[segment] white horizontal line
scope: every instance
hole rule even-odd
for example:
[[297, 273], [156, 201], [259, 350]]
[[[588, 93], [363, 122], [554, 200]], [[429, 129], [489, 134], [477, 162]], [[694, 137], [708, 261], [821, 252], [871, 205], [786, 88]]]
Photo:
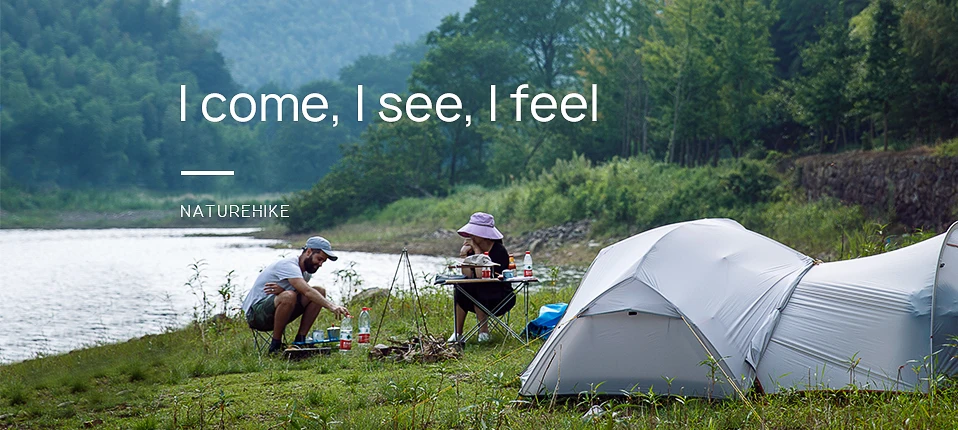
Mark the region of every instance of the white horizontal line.
[[195, 170], [181, 170], [181, 176], [234, 176], [234, 171], [217, 171]]

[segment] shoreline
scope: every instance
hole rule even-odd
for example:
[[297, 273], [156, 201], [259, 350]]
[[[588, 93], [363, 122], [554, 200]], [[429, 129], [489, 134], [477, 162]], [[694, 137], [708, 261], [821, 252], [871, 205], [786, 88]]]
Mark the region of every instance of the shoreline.
[[[312, 235], [324, 235], [334, 244], [334, 248], [346, 251], [382, 253], [400, 253], [404, 247], [411, 254], [456, 258], [462, 239], [455, 230], [417, 225], [385, 225], [364, 221], [353, 221], [319, 232], [289, 234], [276, 220], [257, 218], [181, 218], [176, 210], [162, 210], [148, 209], [104, 212], [90, 211], [30, 211], [13, 213], [6, 211], [0, 214], [0, 229], [102, 229], [125, 228], [260, 228], [250, 236], [263, 239], [274, 239], [286, 242], [275, 247], [295, 247]], [[505, 238], [504, 243], [511, 253], [516, 254], [532, 251], [539, 265], [588, 266], [601, 248], [621, 238], [598, 240], [589, 238], [589, 221], [581, 221], [550, 227]]]
[[43, 210], [16, 212], [0, 211], [0, 229], [6, 230], [13, 229], [100, 229], [123, 228], [210, 228], [263, 227], [263, 223], [260, 219], [246, 218], [184, 218], [178, 215], [178, 210], [141, 209], [139, 210], [107, 211], [51, 211]]

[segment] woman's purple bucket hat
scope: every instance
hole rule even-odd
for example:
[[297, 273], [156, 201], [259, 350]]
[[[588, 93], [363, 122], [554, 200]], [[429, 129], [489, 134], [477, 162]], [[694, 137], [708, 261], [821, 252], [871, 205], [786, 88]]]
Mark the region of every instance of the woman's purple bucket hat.
[[482, 238], [495, 240], [502, 239], [503, 235], [495, 226], [494, 216], [482, 212], [478, 212], [471, 215], [469, 222], [457, 231], [462, 237], [477, 236]]

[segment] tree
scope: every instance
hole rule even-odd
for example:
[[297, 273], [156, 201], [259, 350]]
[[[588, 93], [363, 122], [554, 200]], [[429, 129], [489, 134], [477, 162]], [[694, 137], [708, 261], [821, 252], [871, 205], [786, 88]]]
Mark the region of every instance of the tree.
[[414, 66], [424, 58], [427, 48], [424, 39], [414, 43], [396, 45], [390, 55], [365, 55], [339, 70], [339, 80], [345, 85], [354, 87], [358, 85], [364, 85], [364, 92], [375, 93], [374, 101], [378, 103], [378, 96], [386, 92], [405, 93], [408, 89], [408, 80]]
[[731, 142], [734, 156], [741, 155], [746, 145], [751, 143], [759, 125], [756, 120], [759, 102], [772, 83], [775, 58], [770, 42], [769, 28], [776, 18], [775, 13], [759, 0], [718, 0], [716, 5], [719, 19], [714, 21], [715, 26], [714, 37], [717, 64], [721, 72], [719, 97], [722, 105], [723, 133]]
[[526, 77], [531, 84], [545, 89], [551, 90], [571, 82], [574, 51], [579, 43], [579, 38], [576, 29], [593, 7], [594, 0], [479, 0], [463, 20], [473, 26], [475, 35], [494, 35], [519, 48], [530, 65], [530, 72]]
[[903, 47], [907, 47], [908, 67], [907, 80], [912, 83], [907, 98], [908, 102], [899, 112], [902, 121], [910, 126], [914, 137], [926, 144], [958, 135], [958, 54], [958, 7], [955, 3], [937, 0], [909, 1], [901, 14], [900, 31]]
[[[709, 141], [708, 135], [718, 139], [717, 91], [716, 87], [720, 72], [716, 64], [714, 43], [708, 32], [708, 23], [716, 19], [712, 13], [712, 9], [695, 1], [686, 0], [675, 2], [666, 7], [662, 15], [662, 27], [652, 27], [643, 60], [647, 74], [647, 82], [653, 97], [652, 105], [657, 107], [658, 115], [653, 124], [657, 140], [667, 142], [665, 148], [660, 148], [658, 155], [668, 162], [676, 161], [678, 148], [684, 140], [689, 145], [699, 141]], [[717, 154], [717, 141], [712, 149]], [[690, 111], [686, 106], [695, 106]]]
[[888, 115], [891, 110], [893, 103], [905, 87], [904, 76], [906, 67], [899, 30], [900, 14], [893, 2], [889, 0], [876, 0], [872, 6], [871, 34], [866, 44], [865, 67], [865, 92], [866, 101], [872, 112], [881, 116], [882, 120], [884, 150], [888, 150]]
[[648, 1], [602, 0], [592, 9], [580, 31], [583, 48], [579, 50], [577, 63], [586, 88], [592, 83], [596, 84], [607, 102], [602, 109], [603, 120], [589, 128], [596, 141], [588, 147], [578, 148], [579, 152], [599, 159], [617, 155], [625, 157], [648, 152], [648, 122], [646, 118], [650, 112], [650, 97], [643, 57], [651, 28], [656, 22], [654, 4]]
[[[340, 146], [358, 140], [367, 122], [358, 122], [356, 114], [356, 87], [347, 87], [335, 81], [321, 80], [305, 84], [296, 90], [297, 98], [301, 103], [306, 95], [313, 93], [324, 94], [331, 112], [337, 112], [339, 123], [335, 128], [329, 114], [322, 122], [314, 123], [306, 120], [301, 116], [299, 121], [291, 121], [291, 102], [284, 102], [284, 121], [275, 124], [277, 134], [268, 147], [267, 168], [270, 173], [270, 186], [275, 189], [306, 189], [324, 177], [341, 157]], [[258, 125], [258, 127], [271, 127], [276, 119], [275, 113], [271, 113], [269, 121]], [[365, 112], [365, 121], [371, 121], [371, 112]], [[275, 110], [275, 103], [271, 101], [268, 105], [270, 111]], [[367, 102], [364, 106], [371, 106]]]
[[317, 182], [310, 190], [298, 193], [288, 200], [291, 206], [290, 217], [281, 220], [291, 231], [300, 232], [328, 227], [371, 208], [379, 208], [402, 197], [436, 195], [444, 190], [441, 172], [442, 162], [440, 130], [435, 122], [418, 123], [408, 120], [393, 123], [378, 123], [371, 126], [357, 143], [344, 145], [343, 156], [333, 167], [330, 173]]
[[[567, 128], [574, 128], [575, 124], [571, 126], [563, 121], [553, 121], [544, 124], [531, 119], [531, 104], [527, 103], [523, 104], [521, 114], [525, 121], [514, 121], [516, 105], [512, 98], [499, 100], [496, 113], [501, 119], [496, 122], [483, 122], [479, 124], [478, 131], [483, 139], [489, 143], [489, 177], [500, 179], [500, 183], [506, 183], [517, 176], [532, 175], [545, 169], [551, 168], [557, 159], [564, 159], [571, 156], [577, 148], [572, 144], [574, 140]], [[552, 92], [555, 99], [560, 99], [565, 95], [559, 92]]]
[[[488, 104], [490, 87], [496, 85], [498, 99], [505, 97], [511, 87], [515, 85], [521, 68], [521, 59], [504, 41], [481, 37], [473, 34], [457, 14], [446, 18], [436, 31], [431, 32], [427, 38], [429, 49], [424, 60], [414, 68], [410, 81], [410, 91], [423, 92], [436, 101], [440, 95], [446, 93], [456, 94], [462, 102], [462, 116], [459, 121], [448, 123], [443, 122], [441, 126], [446, 146], [445, 155], [448, 161], [448, 184], [453, 185], [463, 180], [483, 181], [486, 177], [485, 143], [477, 131], [474, 123], [481, 120], [479, 113]], [[466, 127], [465, 115], [470, 115], [474, 126]]]
[[[829, 14], [826, 24], [818, 28], [819, 40], [806, 46], [801, 52], [802, 68], [804, 74], [796, 78], [794, 82], [796, 107], [795, 112], [796, 117], [802, 124], [822, 130], [829, 126], [835, 130], [832, 135], [833, 150], [837, 149], [841, 129], [844, 125], [844, 118], [852, 108], [852, 100], [849, 91], [849, 81], [854, 72], [854, 57], [849, 39], [847, 21], [844, 16], [844, 2], [840, 2], [835, 10]], [[826, 141], [824, 132], [819, 132], [819, 152], [824, 152]]]

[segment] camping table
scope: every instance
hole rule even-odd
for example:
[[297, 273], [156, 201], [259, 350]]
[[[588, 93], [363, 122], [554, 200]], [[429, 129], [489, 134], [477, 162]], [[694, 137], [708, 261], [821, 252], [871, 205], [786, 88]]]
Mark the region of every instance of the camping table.
[[[518, 297], [520, 291], [524, 294], [525, 304], [525, 328], [529, 321], [529, 285], [532, 283], [537, 283], [538, 279], [534, 277], [515, 277], [504, 280], [492, 279], [449, 279], [445, 280], [444, 285], [451, 285], [457, 290], [475, 303], [477, 307], [487, 314], [490, 322], [498, 324], [501, 327], [509, 334], [521, 342], [524, 339], [506, 323], [494, 314], [502, 309], [508, 301], [508, 297], [494, 307], [491, 311], [476, 300], [463, 289], [461, 285], [473, 283], [508, 283], [512, 287], [514, 295]], [[462, 339], [466, 339], [479, 330], [480, 324], [478, 324], [462, 335]], [[525, 333], [525, 340], [527, 343], [529, 339], [527, 330]], [[454, 319], [455, 321], [455, 305], [453, 308]]]

